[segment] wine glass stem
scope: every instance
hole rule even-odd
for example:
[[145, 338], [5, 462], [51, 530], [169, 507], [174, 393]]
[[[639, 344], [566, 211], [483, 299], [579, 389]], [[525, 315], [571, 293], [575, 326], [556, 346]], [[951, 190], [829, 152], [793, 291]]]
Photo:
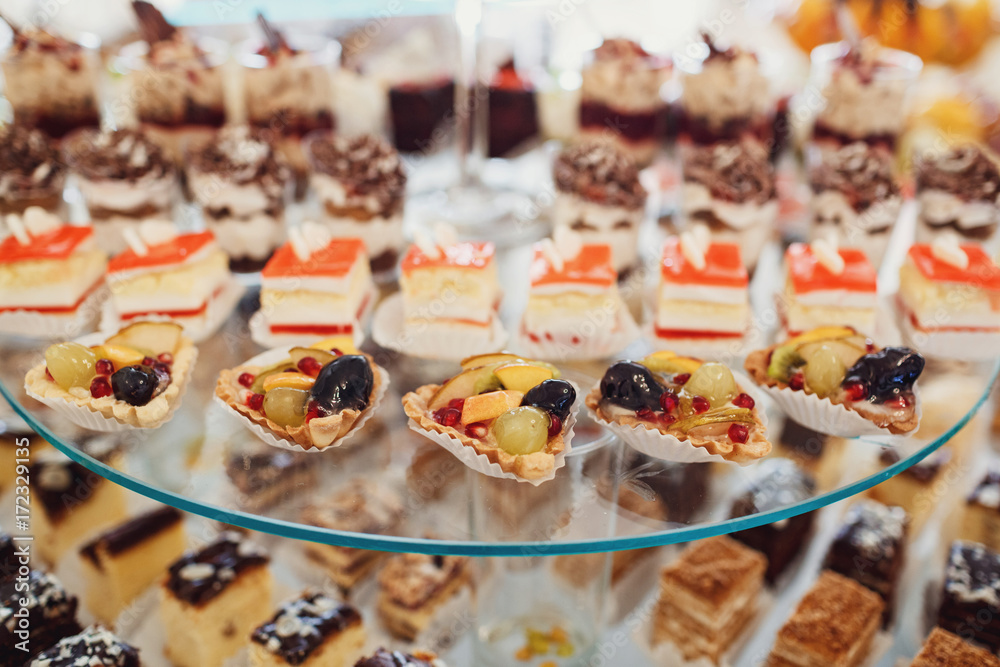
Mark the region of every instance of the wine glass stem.
[[486, 94], [489, 89], [479, 85], [477, 73], [477, 41], [482, 12], [482, 0], [456, 0], [455, 17], [459, 40], [459, 59], [454, 103], [457, 159], [459, 171], [459, 187], [478, 186], [480, 166], [486, 150], [482, 140], [485, 136], [486, 110]]

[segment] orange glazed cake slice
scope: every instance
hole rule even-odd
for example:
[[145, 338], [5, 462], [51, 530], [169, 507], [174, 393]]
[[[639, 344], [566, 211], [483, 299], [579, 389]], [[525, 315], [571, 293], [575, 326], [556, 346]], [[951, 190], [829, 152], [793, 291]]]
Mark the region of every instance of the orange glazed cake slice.
[[379, 574], [378, 613], [387, 630], [395, 636], [411, 642], [429, 626], [437, 609], [458, 593], [467, 580], [468, 558], [456, 556], [435, 556], [420, 554], [399, 554], [391, 558]]
[[720, 536], [696, 542], [687, 547], [678, 559], [663, 569], [660, 580], [660, 593], [653, 624], [653, 644], [668, 641], [674, 643], [688, 661], [704, 657], [718, 664], [722, 656], [733, 644], [756, 612], [758, 595], [762, 589], [767, 561], [761, 554], [728, 537]]
[[272, 580], [268, 564], [270, 558], [238, 532], [227, 531], [199, 551], [187, 554], [171, 565], [162, 584], [160, 609], [166, 643], [165, 654], [176, 667], [219, 667], [246, 644], [250, 631], [266, 618], [272, 593]]
[[848, 326], [868, 335], [874, 334], [877, 300], [877, 273], [864, 252], [855, 248], [838, 248], [825, 241], [817, 241], [812, 244], [794, 243], [785, 252], [786, 273], [785, 290], [780, 304], [786, 333], [791, 337], [821, 326]]
[[164, 507], [142, 514], [106, 531], [83, 546], [80, 551], [86, 583], [86, 606], [101, 622], [111, 625], [123, 609], [159, 578], [169, 565], [182, 555], [185, 545], [185, 536], [182, 513], [171, 507]]
[[767, 663], [767, 667], [855, 667], [865, 663], [869, 656], [874, 636], [880, 627], [884, 604], [879, 596], [853, 580], [830, 571], [823, 571], [816, 582], [799, 603], [795, 611], [780, 630]]
[[351, 667], [361, 655], [366, 636], [361, 616], [355, 608], [320, 593], [308, 591], [297, 598], [282, 605], [273, 617], [255, 629], [250, 636], [250, 662], [253, 667], [284, 667], [290, 665], [301, 667]]

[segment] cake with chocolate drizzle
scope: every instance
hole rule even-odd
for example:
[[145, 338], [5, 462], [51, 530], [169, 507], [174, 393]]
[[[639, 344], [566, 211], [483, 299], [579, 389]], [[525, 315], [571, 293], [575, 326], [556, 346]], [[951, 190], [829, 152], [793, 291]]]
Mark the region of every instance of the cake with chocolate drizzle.
[[29, 667], [142, 667], [138, 650], [122, 640], [105, 628], [96, 626], [89, 628], [78, 634], [62, 639], [55, 645], [35, 657]]
[[[13, 667], [28, 664], [31, 656], [50, 647], [63, 638], [76, 633], [81, 629], [76, 619], [78, 600], [68, 592], [54, 575], [32, 569], [26, 576], [9, 579], [0, 584], [0, 664]], [[18, 642], [24, 642], [24, 638], [14, 632], [25, 627], [20, 621], [26, 621], [28, 652], [17, 648]]]
[[5, 126], [0, 132], [0, 214], [23, 213], [28, 207], [37, 206], [54, 213], [60, 212], [63, 205], [62, 195], [66, 177], [66, 170], [56, 146], [49, 136], [40, 130], [14, 124]]
[[422, 651], [405, 652], [399, 651], [391, 651], [380, 647], [372, 656], [364, 658], [355, 663], [354, 667], [444, 667], [444, 663], [431, 653]]
[[307, 591], [299, 597], [282, 605], [272, 618], [255, 629], [250, 636], [250, 656], [253, 667], [281, 667], [287, 665], [302, 667], [346, 667], [361, 655], [366, 636], [361, 616], [355, 608], [320, 593]]
[[937, 617], [937, 625], [946, 630], [959, 634], [970, 642], [984, 646], [995, 654], [1000, 648], [1000, 617], [994, 611], [1000, 607], [1000, 555], [982, 545], [970, 542], [954, 541], [951, 546], [946, 567], [941, 602]]

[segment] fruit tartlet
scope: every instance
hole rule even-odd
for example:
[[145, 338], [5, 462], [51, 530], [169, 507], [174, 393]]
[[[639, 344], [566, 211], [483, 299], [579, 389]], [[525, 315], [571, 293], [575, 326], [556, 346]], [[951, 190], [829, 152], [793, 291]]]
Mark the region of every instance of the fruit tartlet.
[[600, 382], [585, 398], [586, 405], [598, 421], [608, 427], [638, 451], [660, 459], [683, 462], [720, 461], [748, 464], [766, 456], [772, 449], [766, 435], [766, 416], [759, 408], [748, 380], [740, 382], [729, 368], [722, 364], [678, 355], [670, 351], [658, 351], [639, 361], [619, 361], [608, 368]]
[[220, 372], [215, 391], [217, 399], [244, 419], [244, 424], [267, 444], [297, 451], [314, 452], [342, 444], [346, 438], [358, 431], [370, 417], [388, 385], [388, 376], [371, 358], [355, 350], [350, 336], [340, 336], [315, 343], [310, 347], [277, 348], [252, 359], [243, 365]]
[[924, 367], [924, 357], [907, 347], [878, 348], [871, 339], [849, 327], [820, 327], [773, 346], [752, 352], [746, 359], [745, 370], [779, 405], [790, 418], [818, 432], [841, 437], [867, 435], [912, 433], [918, 426], [920, 417], [919, 401], [913, 387]]
[[562, 466], [571, 441], [577, 391], [573, 384], [561, 378], [559, 370], [550, 364], [524, 358], [507, 351], [470, 357], [463, 360], [461, 372], [440, 384], [428, 384], [406, 394], [402, 401], [412, 429], [442, 445], [468, 466], [488, 476], [515, 479], [537, 484], [553, 478], [556, 470]]
[[190, 339], [182, 335], [182, 327], [176, 323], [143, 321], [131, 324], [106, 339], [100, 334], [93, 334], [74, 342], [57, 343], [45, 350], [45, 361], [28, 371], [25, 377], [25, 389], [28, 395], [53, 408], [81, 427], [99, 431], [117, 431], [129, 428], [155, 428], [169, 420], [179, 403], [197, 356], [197, 350]]

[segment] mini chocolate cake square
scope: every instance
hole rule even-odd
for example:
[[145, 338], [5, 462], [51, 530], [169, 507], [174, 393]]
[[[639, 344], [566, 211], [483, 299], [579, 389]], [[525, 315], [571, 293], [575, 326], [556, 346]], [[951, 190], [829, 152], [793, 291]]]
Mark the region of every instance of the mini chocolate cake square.
[[378, 613], [386, 629], [395, 636], [412, 642], [431, 623], [436, 610], [459, 592], [467, 580], [468, 558], [454, 556], [434, 556], [422, 554], [398, 554], [389, 560], [378, 575], [379, 591], [377, 606]]
[[355, 663], [354, 667], [444, 667], [443, 663], [433, 654], [416, 650], [412, 653], [397, 651], [390, 651], [384, 648], [379, 648], [372, 656], [364, 658]]
[[79, 634], [64, 638], [55, 645], [40, 654], [30, 663], [31, 667], [141, 667], [138, 650], [120, 639], [111, 632], [101, 627], [90, 627]]
[[937, 625], [967, 640], [984, 646], [995, 652], [1000, 649], [1000, 554], [981, 545], [969, 542], [956, 541], [951, 546], [946, 568], [941, 605], [938, 612]]
[[[27, 576], [9, 579], [0, 585], [0, 664], [11, 666], [28, 664], [30, 656], [50, 647], [63, 638], [80, 632], [81, 628], [76, 619], [78, 599], [66, 591], [56, 576], [33, 569]], [[18, 636], [17, 631], [27, 629], [28, 637]]]
[[291, 665], [308, 667], [314, 665], [326, 667], [349, 666], [360, 654], [365, 641], [365, 635], [361, 616], [355, 608], [319, 593], [307, 592], [300, 597], [283, 605], [271, 619], [255, 629], [251, 635], [250, 651], [252, 664], [256, 667]]
[[[730, 511], [730, 519], [779, 509], [812, 497], [816, 491], [813, 477], [787, 459], [770, 459], [758, 464], [755, 478], [748, 484], [746, 490], [735, 499]], [[773, 584], [800, 552], [811, 532], [815, 514], [810, 512], [735, 533], [731, 536], [763, 554], [768, 558], [767, 581]]]
[[950, 632], [935, 626], [920, 651], [911, 663], [909, 667], [1000, 667], [1000, 659], [984, 650], [967, 643]]
[[903, 567], [908, 517], [907, 513], [902, 508], [894, 506], [890, 507], [874, 501], [858, 500], [848, 511], [829, 549], [825, 560], [824, 567], [855, 580], [878, 594], [885, 603], [883, 625], [887, 625], [891, 619], [897, 583]]
[[967, 497], [964, 506], [959, 535], [961, 539], [980, 543], [995, 551], [1000, 550], [1000, 470], [991, 470], [980, 480]]
[[240, 504], [249, 509], [260, 509], [272, 506], [290, 497], [297, 492], [315, 485], [317, 477], [316, 467], [306, 456], [269, 447], [270, 451], [251, 454], [234, 453], [229, 458], [226, 468], [227, 475], [241, 495], [239, 499]]

